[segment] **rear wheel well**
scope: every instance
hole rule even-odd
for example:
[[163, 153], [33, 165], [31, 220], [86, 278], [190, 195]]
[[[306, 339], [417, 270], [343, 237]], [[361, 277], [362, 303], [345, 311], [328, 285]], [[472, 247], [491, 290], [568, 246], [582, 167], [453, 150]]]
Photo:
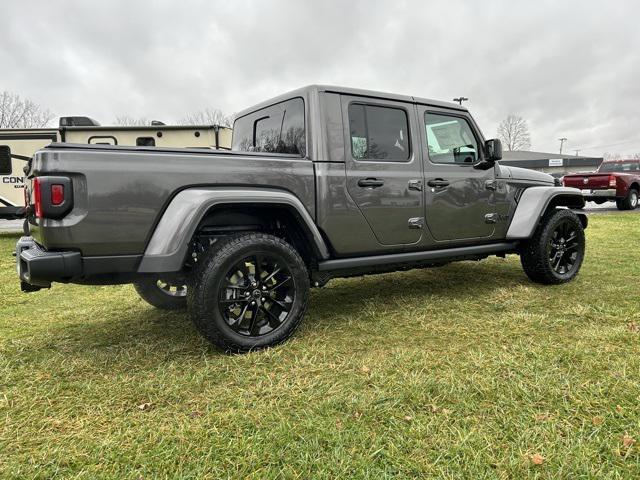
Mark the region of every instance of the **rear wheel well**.
[[217, 238], [224, 237], [242, 232], [257, 231], [271, 234], [279, 237], [286, 241], [296, 249], [307, 265], [315, 264], [320, 255], [316, 248], [312, 234], [304, 224], [304, 221], [295, 209], [286, 205], [241, 205], [227, 204], [214, 206], [204, 215], [196, 230], [194, 241], [201, 244], [205, 241], [214, 242]]
[[635, 182], [630, 185], [630, 189], [634, 189], [638, 192], [640, 192], [640, 184], [636, 182]]

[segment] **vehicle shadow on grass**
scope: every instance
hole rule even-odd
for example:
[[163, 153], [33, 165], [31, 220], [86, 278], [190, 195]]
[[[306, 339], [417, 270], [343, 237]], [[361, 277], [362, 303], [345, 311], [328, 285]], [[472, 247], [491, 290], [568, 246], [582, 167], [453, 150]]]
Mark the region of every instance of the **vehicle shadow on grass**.
[[[315, 331], [322, 327], [326, 334], [326, 327], [346, 316], [355, 319], [363, 315], [363, 308], [365, 304], [375, 309], [410, 302], [419, 302], [426, 298], [443, 302], [455, 300], [460, 301], [480, 295], [490, 298], [495, 290], [527, 285], [531, 286], [519, 267], [509, 262], [502, 265], [464, 262], [439, 268], [416, 270], [331, 281], [327, 287], [313, 290], [303, 329], [298, 336], [298, 340], [313, 336]], [[117, 355], [154, 357], [156, 361], [171, 361], [176, 355], [198, 357], [205, 355], [224, 355], [206, 342], [195, 329], [186, 312], [164, 312], [147, 306], [142, 301], [139, 308], [121, 310], [114, 308], [111, 318], [85, 324], [70, 325], [54, 332], [42, 348], [49, 348], [53, 345], [67, 354], [89, 355], [106, 351]]]
[[[532, 285], [518, 265], [508, 264], [499, 265], [486, 263], [462, 262], [448, 265], [438, 268], [429, 268], [339, 280], [334, 280], [325, 288], [316, 290], [313, 299], [324, 309], [337, 308], [358, 311], [363, 302], [373, 301], [385, 305], [394, 300], [402, 299], [411, 300], [417, 297], [440, 297], [444, 300], [451, 299], [463, 299], [480, 295], [489, 297], [494, 290], [525, 285]], [[339, 296], [341, 301], [340, 305], [335, 305], [334, 296]]]

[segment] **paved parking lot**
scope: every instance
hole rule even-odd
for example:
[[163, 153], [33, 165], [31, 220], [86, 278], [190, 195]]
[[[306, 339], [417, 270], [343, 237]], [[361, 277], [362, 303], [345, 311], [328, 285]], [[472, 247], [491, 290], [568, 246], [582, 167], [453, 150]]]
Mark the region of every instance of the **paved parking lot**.
[[0, 220], [0, 232], [18, 232], [22, 231], [22, 226], [23, 222], [20, 220]]

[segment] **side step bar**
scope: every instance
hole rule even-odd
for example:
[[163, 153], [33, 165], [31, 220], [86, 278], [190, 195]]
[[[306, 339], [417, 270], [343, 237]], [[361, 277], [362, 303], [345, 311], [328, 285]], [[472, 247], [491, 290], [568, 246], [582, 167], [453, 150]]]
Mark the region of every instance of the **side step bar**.
[[452, 260], [479, 255], [485, 255], [510, 252], [515, 250], [518, 242], [503, 242], [499, 243], [426, 251], [360, 257], [329, 260], [318, 263], [319, 271], [345, 270], [353, 268], [373, 266], [389, 264], [398, 264], [425, 261]]

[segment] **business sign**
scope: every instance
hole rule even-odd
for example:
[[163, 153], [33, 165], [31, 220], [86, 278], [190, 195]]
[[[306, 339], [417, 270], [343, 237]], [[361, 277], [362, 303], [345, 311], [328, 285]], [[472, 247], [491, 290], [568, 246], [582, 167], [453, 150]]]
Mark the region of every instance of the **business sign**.
[[549, 159], [548, 162], [548, 166], [551, 167], [562, 167], [563, 165], [563, 159], [561, 158], [555, 158], [553, 159]]

